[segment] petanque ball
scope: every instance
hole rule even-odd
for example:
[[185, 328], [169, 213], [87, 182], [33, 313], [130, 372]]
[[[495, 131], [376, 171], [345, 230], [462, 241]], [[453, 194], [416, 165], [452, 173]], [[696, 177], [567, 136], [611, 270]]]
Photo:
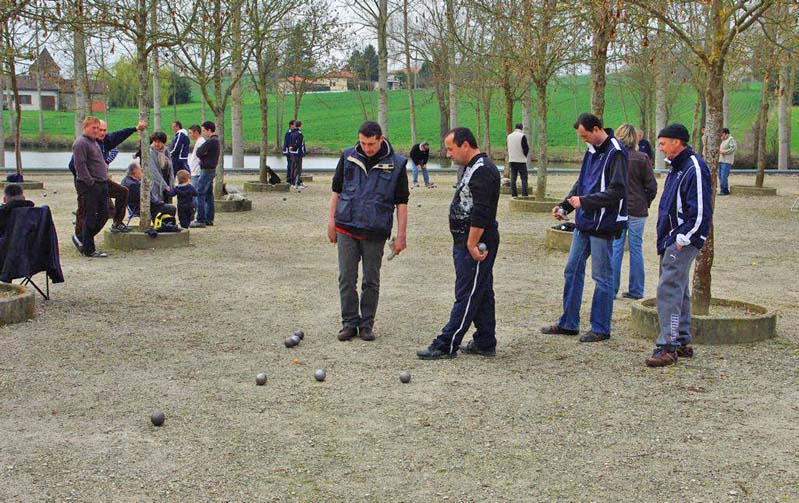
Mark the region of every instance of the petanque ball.
[[265, 373], [258, 373], [256, 377], [256, 384], [260, 386], [264, 385], [267, 381], [267, 374]]
[[55, 189], [53, 192], [54, 195], [58, 194], [58, 193]]
[[423, 207], [422, 206], [421, 203], [418, 203], [417, 206], [419, 208]]
[[294, 347], [296, 344], [294, 341], [293, 336], [291, 337], [289, 337], [284, 340], [284, 345], [288, 348]]
[[485, 243], [481, 242], [479, 243], [478, 243], [477, 247], [480, 252], [484, 252], [487, 250], [487, 246]]
[[282, 198], [284, 202], [285, 201], [288, 199], [285, 197]]
[[153, 425], [159, 427], [163, 424], [165, 420], [165, 416], [163, 412], [159, 411], [155, 411], [157, 412], [152, 413], [150, 418]]
[[295, 335], [290, 336], [289, 338], [292, 342], [292, 346], [295, 346], [299, 344], [301, 340], [301, 338], [295, 334]]
[[411, 375], [410, 372], [406, 371], [402, 371], [399, 375], [400, 381], [403, 383], [409, 383], [411, 379]]
[[305, 336], [304, 331], [300, 330], [296, 330], [293, 335], [298, 337], [301, 340], [303, 340]]
[[320, 382], [324, 381], [326, 377], [326, 373], [324, 369], [317, 369], [315, 372], [314, 376], [316, 380]]

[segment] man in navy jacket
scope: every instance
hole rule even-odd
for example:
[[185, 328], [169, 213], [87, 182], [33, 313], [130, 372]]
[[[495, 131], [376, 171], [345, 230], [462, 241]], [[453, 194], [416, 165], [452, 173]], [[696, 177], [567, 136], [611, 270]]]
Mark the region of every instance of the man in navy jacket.
[[590, 322], [591, 329], [580, 337], [580, 342], [595, 342], [609, 339], [611, 332], [611, 321], [615, 292], [611, 257], [613, 240], [619, 238], [627, 223], [627, 152], [618, 140], [612, 136], [612, 130], [603, 130], [601, 119], [591, 114], [585, 113], [579, 116], [574, 126], [579, 137], [586, 143], [587, 147], [578, 179], [564, 201], [552, 209], [553, 218], [563, 221], [571, 211], [576, 210], [574, 235], [564, 273], [563, 313], [557, 324], [545, 327], [541, 331], [545, 334], [574, 335], [579, 334], [580, 316], [586, 262], [590, 255], [592, 262], [592, 277], [595, 283]]
[[660, 274], [657, 292], [657, 304], [660, 328], [656, 351], [645, 361], [649, 367], [658, 367], [675, 364], [679, 356], [693, 357], [690, 328], [691, 324], [689, 277], [691, 265], [706, 241], [710, 231], [713, 211], [711, 198], [713, 189], [709, 170], [704, 160], [688, 146], [689, 136], [687, 128], [681, 124], [670, 124], [658, 134], [658, 147], [664, 154], [671, 168], [666, 180], [660, 202], [657, 226], [657, 251], [660, 257]]
[[173, 168], [173, 171], [176, 175], [178, 171], [183, 170], [189, 171], [188, 160], [190, 150], [190, 140], [187, 132], [183, 127], [181, 121], [175, 121], [171, 124], [174, 135], [169, 150]]

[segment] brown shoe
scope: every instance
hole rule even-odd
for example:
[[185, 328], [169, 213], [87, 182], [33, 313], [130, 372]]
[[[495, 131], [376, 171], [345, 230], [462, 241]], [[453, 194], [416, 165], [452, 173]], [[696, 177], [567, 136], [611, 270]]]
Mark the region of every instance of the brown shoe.
[[676, 351], [668, 351], [666, 348], [660, 347], [654, 351], [652, 356], [646, 359], [646, 365], [649, 367], [662, 367], [674, 364], [678, 361], [678, 356]]
[[566, 329], [562, 328], [556, 324], [554, 325], [548, 326], [541, 328], [541, 333], [549, 335], [563, 335], [574, 336], [578, 335], [579, 331], [575, 330]]
[[359, 327], [358, 334], [361, 339], [365, 341], [375, 341], [375, 336], [371, 327]]
[[338, 333], [337, 337], [339, 341], [347, 341], [351, 339], [357, 335], [357, 329], [353, 327], [343, 327]]
[[685, 346], [680, 346], [676, 348], [676, 352], [679, 358], [692, 358], [694, 355], [694, 349], [690, 344]]

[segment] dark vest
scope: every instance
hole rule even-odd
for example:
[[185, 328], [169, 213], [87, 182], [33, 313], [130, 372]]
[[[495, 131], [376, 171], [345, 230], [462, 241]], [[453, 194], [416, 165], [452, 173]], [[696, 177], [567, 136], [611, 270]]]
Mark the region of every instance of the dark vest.
[[365, 235], [378, 235], [385, 238], [390, 237], [392, 229], [395, 192], [402, 168], [406, 161], [404, 157], [392, 153], [382, 158], [367, 174], [365, 158], [353, 147], [344, 151], [342, 155], [344, 162], [344, 178], [342, 190], [335, 214], [336, 225], [352, 230], [356, 234], [361, 232]]

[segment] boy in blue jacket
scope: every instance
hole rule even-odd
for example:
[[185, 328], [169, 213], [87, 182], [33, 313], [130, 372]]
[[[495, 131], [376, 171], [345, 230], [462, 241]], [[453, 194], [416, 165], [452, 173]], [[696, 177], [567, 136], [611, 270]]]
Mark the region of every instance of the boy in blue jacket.
[[713, 212], [711, 199], [712, 191], [711, 175], [705, 161], [688, 145], [689, 135], [687, 128], [681, 124], [670, 124], [658, 133], [658, 149], [664, 153], [666, 160], [671, 166], [660, 201], [657, 225], [657, 251], [660, 257], [660, 273], [657, 291], [657, 302], [660, 330], [655, 351], [646, 361], [648, 367], [660, 367], [676, 363], [679, 357], [692, 357], [691, 336], [691, 305], [689, 287], [689, 274], [691, 265], [703, 246], [710, 232]]
[[195, 199], [197, 196], [197, 191], [190, 183], [190, 173], [185, 170], [179, 170], [177, 174], [178, 185], [168, 191], [169, 197], [177, 196], [178, 205], [177, 203], [178, 218], [181, 228], [188, 229], [194, 218], [195, 208]]

